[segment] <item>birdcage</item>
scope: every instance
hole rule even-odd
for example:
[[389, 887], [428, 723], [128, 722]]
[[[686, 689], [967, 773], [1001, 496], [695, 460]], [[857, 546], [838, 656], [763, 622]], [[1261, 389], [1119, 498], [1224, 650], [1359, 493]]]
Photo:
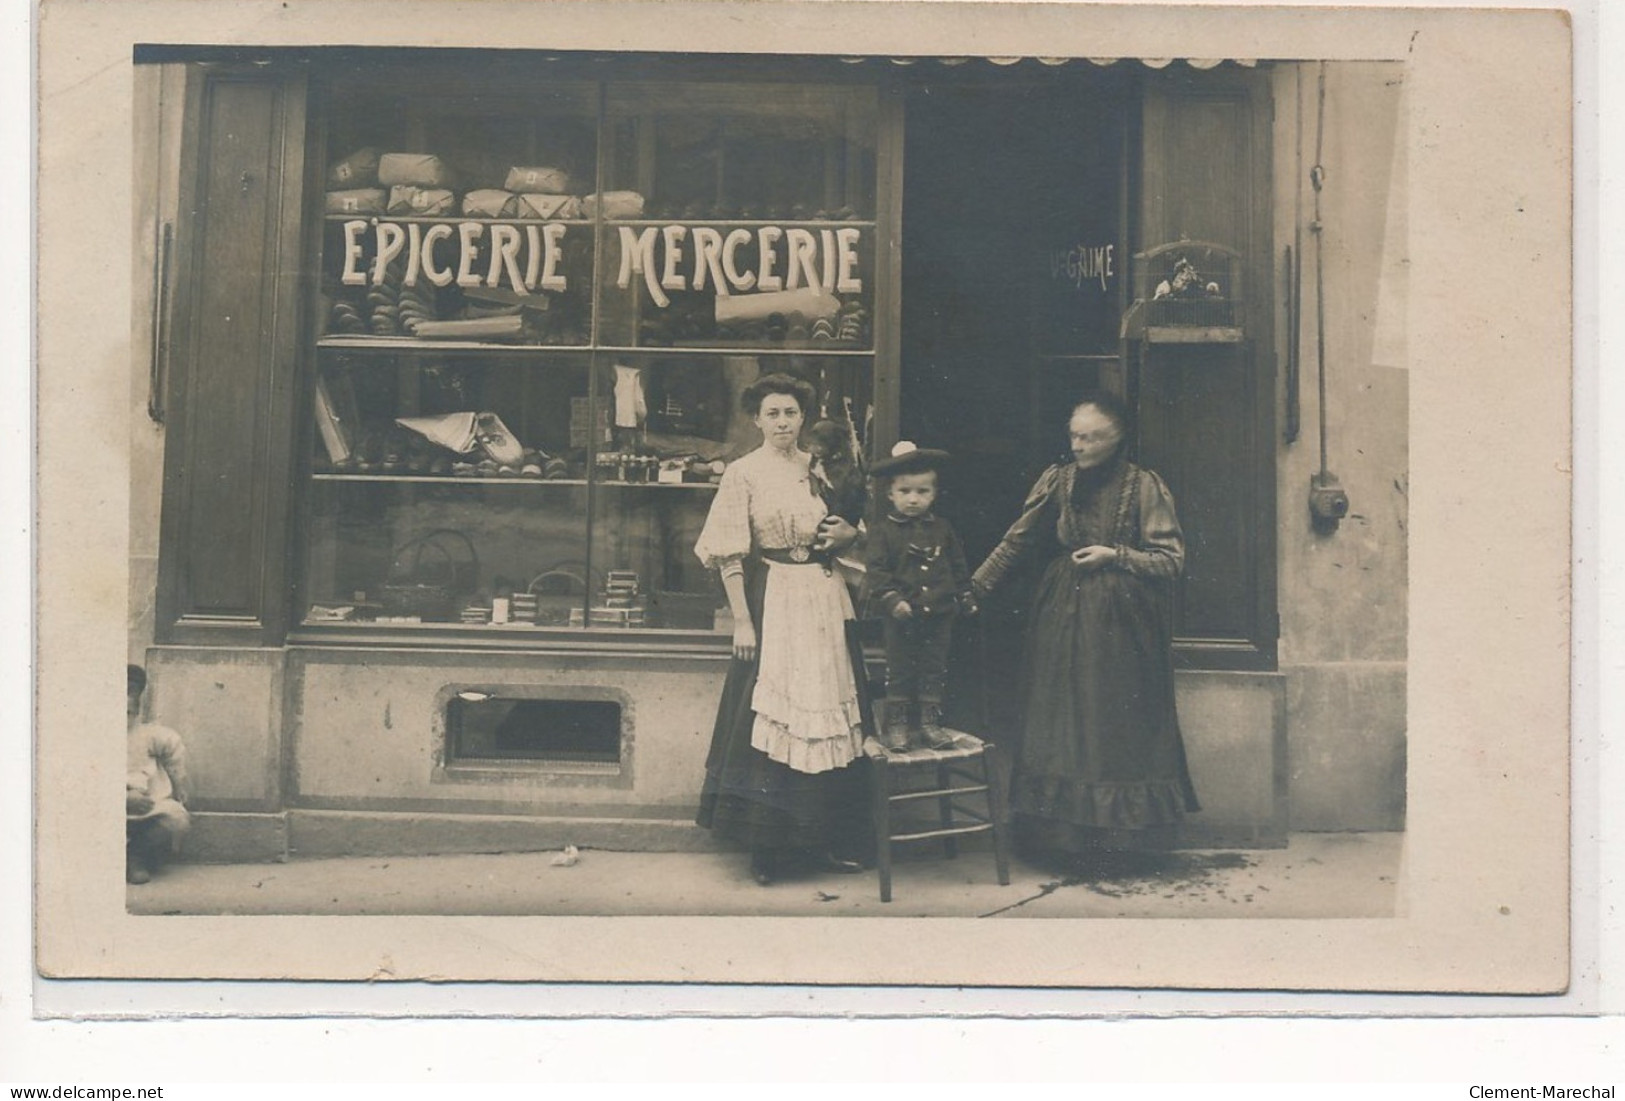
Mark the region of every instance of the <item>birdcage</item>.
[[1122, 335], [1126, 339], [1160, 343], [1232, 343], [1244, 340], [1246, 327], [1243, 271], [1239, 252], [1212, 242], [1181, 240], [1150, 248], [1134, 256], [1135, 298], [1123, 320]]

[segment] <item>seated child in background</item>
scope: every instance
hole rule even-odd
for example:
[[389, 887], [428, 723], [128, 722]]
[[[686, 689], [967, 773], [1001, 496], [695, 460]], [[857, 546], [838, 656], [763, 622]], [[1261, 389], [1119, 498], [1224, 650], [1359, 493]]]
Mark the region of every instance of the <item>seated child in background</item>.
[[127, 666], [127, 765], [126, 788], [127, 835], [127, 883], [144, 884], [176, 851], [191, 822], [184, 804], [189, 797], [184, 746], [178, 733], [165, 726], [141, 721], [142, 701], [148, 679], [143, 669], [134, 664]]
[[953, 621], [958, 614], [976, 614], [961, 543], [949, 522], [933, 514], [940, 470], [949, 457], [946, 452], [899, 443], [890, 458], [873, 464], [873, 474], [885, 490], [888, 506], [869, 532], [866, 553], [866, 590], [871, 605], [883, 614], [888, 674], [881, 742], [889, 752], [902, 752], [920, 744], [939, 749], [953, 745], [953, 737], [940, 726], [942, 697]]

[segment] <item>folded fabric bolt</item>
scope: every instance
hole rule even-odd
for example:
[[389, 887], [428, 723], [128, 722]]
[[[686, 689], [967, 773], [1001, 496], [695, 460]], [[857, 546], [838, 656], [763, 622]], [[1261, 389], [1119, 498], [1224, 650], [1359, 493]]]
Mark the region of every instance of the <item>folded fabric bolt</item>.
[[456, 212], [456, 196], [451, 190], [431, 189], [407, 185], [398, 185], [391, 188], [388, 203], [388, 213], [395, 215], [407, 215], [430, 216]]
[[816, 288], [801, 288], [794, 290], [739, 295], [719, 296], [715, 299], [715, 317], [718, 324], [725, 324], [764, 319], [774, 314], [781, 314], [788, 320], [798, 319], [802, 321], [835, 317], [840, 311], [840, 302], [834, 295]]
[[566, 172], [558, 168], [518, 166], [510, 169], [505, 186], [508, 191], [534, 193], [563, 193], [569, 190], [569, 178]]
[[455, 452], [465, 454], [476, 448], [476, 414], [472, 412], [457, 412], [433, 416], [404, 417], [396, 418], [397, 424], [424, 437], [431, 442]]
[[447, 165], [437, 156], [430, 154], [404, 153], [387, 153], [380, 156], [378, 168], [378, 182], [386, 186], [400, 185], [431, 188], [442, 188], [451, 186], [452, 174]]
[[601, 208], [603, 217], [607, 219], [623, 219], [640, 217], [644, 208], [644, 197], [635, 191], [607, 191], [599, 194], [585, 196], [582, 200], [583, 212], [589, 217], [594, 216], [594, 212]]
[[550, 219], [565, 219], [580, 218], [582, 214], [582, 205], [580, 200], [574, 196], [551, 194], [523, 194], [518, 197], [518, 213], [519, 217]]
[[397, 418], [396, 423], [438, 445], [463, 455], [480, 449], [486, 457], [500, 464], [517, 467], [523, 462], [524, 449], [497, 414], [490, 412], [458, 412], [441, 415]]
[[514, 217], [518, 208], [517, 197], [508, 191], [497, 189], [484, 189], [467, 192], [463, 199], [463, 213], [468, 216], [502, 218]]
[[376, 148], [365, 146], [330, 166], [328, 173], [328, 187], [335, 189], [353, 189], [372, 186], [377, 183], [380, 154]]
[[329, 213], [381, 214], [385, 212], [387, 201], [387, 193], [382, 189], [362, 189], [330, 191], [326, 194], [325, 210]]

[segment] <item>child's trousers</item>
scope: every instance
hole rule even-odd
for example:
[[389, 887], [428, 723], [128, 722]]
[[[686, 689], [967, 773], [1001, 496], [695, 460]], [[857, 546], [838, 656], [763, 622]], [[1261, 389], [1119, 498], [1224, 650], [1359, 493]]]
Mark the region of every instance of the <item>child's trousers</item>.
[[888, 618], [884, 622], [884, 639], [887, 657], [887, 697], [892, 700], [918, 701], [941, 704], [943, 697], [944, 683], [954, 616], [949, 614], [903, 619]]

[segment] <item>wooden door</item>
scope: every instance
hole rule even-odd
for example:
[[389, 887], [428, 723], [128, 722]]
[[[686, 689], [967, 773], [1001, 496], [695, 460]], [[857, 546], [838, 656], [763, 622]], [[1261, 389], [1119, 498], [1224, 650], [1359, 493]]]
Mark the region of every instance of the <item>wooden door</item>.
[[1136, 254], [1179, 240], [1214, 242], [1241, 254], [1237, 293], [1243, 332], [1237, 342], [1131, 343], [1131, 390], [1139, 420], [1138, 459], [1164, 477], [1175, 497], [1187, 544], [1186, 568], [1176, 603], [1176, 649], [1184, 664], [1210, 668], [1273, 669], [1276, 655], [1273, 356], [1270, 329], [1273, 277], [1269, 211], [1271, 131], [1268, 86], [1260, 72], [1166, 72], [1147, 79], [1143, 108]]
[[279, 644], [285, 625], [289, 573], [290, 457], [298, 363], [301, 208], [305, 134], [305, 83], [302, 73], [269, 67], [198, 66], [190, 73], [175, 277], [157, 612], [159, 642], [254, 646]]

